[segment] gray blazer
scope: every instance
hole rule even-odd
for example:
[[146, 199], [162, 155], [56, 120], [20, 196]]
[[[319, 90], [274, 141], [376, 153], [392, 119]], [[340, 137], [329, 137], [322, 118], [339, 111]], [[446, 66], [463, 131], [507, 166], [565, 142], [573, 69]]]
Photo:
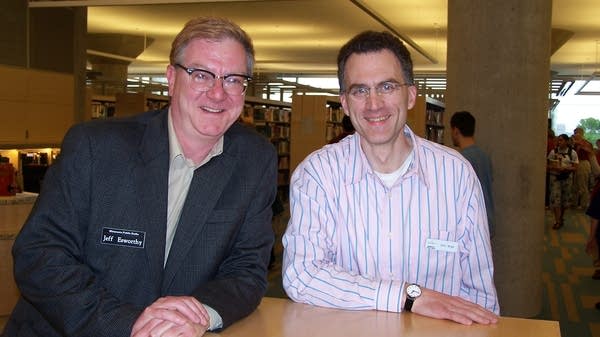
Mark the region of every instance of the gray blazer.
[[271, 205], [276, 195], [277, 157], [274, 147], [264, 137], [237, 123], [225, 133], [223, 153], [195, 171], [167, 262], [163, 269], [166, 226], [169, 156], [167, 110], [144, 113], [133, 118], [89, 122], [73, 126], [65, 137], [59, 158], [47, 171], [40, 195], [13, 248], [15, 278], [22, 295], [7, 324], [3, 336], [104, 336], [108, 337], [129, 336], [133, 324], [144, 308], [160, 297], [170, 295], [191, 295], [220, 313], [225, 327], [253, 312], [267, 289], [267, 265], [274, 238], [271, 225]]

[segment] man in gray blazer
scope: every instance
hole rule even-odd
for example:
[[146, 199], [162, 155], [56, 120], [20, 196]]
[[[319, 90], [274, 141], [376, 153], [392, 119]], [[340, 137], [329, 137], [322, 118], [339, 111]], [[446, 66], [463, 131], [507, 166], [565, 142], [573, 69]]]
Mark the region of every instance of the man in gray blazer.
[[74, 126], [64, 138], [60, 156], [47, 172], [37, 201], [13, 248], [15, 276], [21, 295], [2, 336], [107, 336], [202, 336], [206, 331], [224, 328], [252, 312], [258, 305], [267, 288], [267, 267], [273, 240], [271, 225], [271, 206], [276, 194], [277, 159], [275, 149], [266, 139], [236, 122], [243, 108], [245, 90], [252, 73], [254, 52], [251, 40], [238, 26], [224, 19], [200, 18], [189, 21], [174, 41], [167, 73], [171, 103], [169, 108], [124, 119], [95, 121]]

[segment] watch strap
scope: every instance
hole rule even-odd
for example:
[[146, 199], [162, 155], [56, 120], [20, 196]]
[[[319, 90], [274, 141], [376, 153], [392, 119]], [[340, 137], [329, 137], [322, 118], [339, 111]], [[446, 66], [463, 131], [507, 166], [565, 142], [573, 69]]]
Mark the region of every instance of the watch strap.
[[411, 310], [415, 300], [416, 299], [407, 295], [405, 302], [404, 309], [404, 311], [411, 312]]

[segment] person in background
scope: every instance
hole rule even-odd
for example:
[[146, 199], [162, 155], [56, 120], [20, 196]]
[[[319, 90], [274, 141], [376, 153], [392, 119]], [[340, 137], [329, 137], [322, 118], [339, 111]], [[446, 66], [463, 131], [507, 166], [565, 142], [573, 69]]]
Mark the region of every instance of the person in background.
[[596, 143], [596, 149], [594, 151], [596, 158], [598, 163], [600, 163], [600, 138], [598, 139], [597, 139], [595, 143]]
[[578, 163], [578, 159], [576, 151], [569, 146], [569, 135], [562, 134], [557, 137], [557, 147], [549, 152], [547, 159], [548, 163], [547, 167], [549, 172], [550, 192], [550, 207], [554, 214], [555, 222], [552, 228], [559, 229], [563, 227], [564, 223], [564, 215], [565, 211], [571, 204], [571, 197], [573, 181], [571, 173], [575, 171]]
[[[600, 184], [596, 186], [592, 195], [590, 203], [586, 211], [586, 215], [590, 218], [590, 226], [589, 235], [586, 244], [586, 252], [595, 258], [594, 263], [594, 267], [600, 267], [600, 260], [597, 259], [600, 257], [600, 231], [598, 231], [598, 223], [600, 219], [600, 193], [597, 192], [600, 188]], [[592, 278], [597, 280], [600, 279], [600, 269], [596, 269], [592, 276]], [[596, 304], [596, 308], [600, 309], [600, 302]]]
[[450, 121], [451, 130], [451, 134], [453, 145], [459, 148], [460, 152], [471, 164], [481, 184], [482, 189], [485, 202], [488, 224], [491, 238], [495, 232], [495, 225], [494, 216], [495, 212], [494, 207], [492, 187], [493, 178], [492, 165], [490, 158], [480, 147], [476, 145], [474, 136], [476, 121], [472, 114], [467, 111], [458, 111], [453, 114]]
[[[549, 127], [548, 126], [547, 133], [547, 148], [546, 155], [547, 157], [552, 149], [556, 148], [556, 139], [555, 132]], [[550, 174], [548, 170], [548, 165], [546, 168], [545, 195], [545, 204], [546, 210], [549, 206], [549, 202], [550, 188], [549, 176]]]
[[410, 54], [402, 42], [390, 33], [368, 31], [357, 35], [342, 47], [338, 55], [338, 75], [341, 103], [357, 132], [335, 144], [327, 145], [308, 156], [294, 171], [290, 187], [291, 217], [284, 236], [283, 287], [292, 300], [321, 306], [354, 310], [408, 311], [421, 315], [468, 324], [477, 323], [488, 324], [497, 322], [499, 307], [493, 277], [493, 263], [484, 200], [478, 178], [468, 161], [456, 151], [416, 136], [406, 124], [407, 111], [414, 106], [416, 95]]
[[586, 209], [590, 200], [590, 191], [593, 186], [593, 183], [590, 159], [594, 154], [593, 149], [593, 145], [584, 138], [584, 130], [581, 126], [574, 129], [574, 133], [572, 137], [573, 147], [577, 154], [579, 162], [574, 174], [573, 195], [573, 199], [574, 206], [581, 209], [582, 208]]
[[202, 336], [206, 331], [224, 328], [252, 312], [258, 305], [267, 288], [267, 267], [273, 239], [271, 206], [276, 194], [277, 158], [275, 149], [265, 138], [235, 122], [243, 109], [245, 92], [254, 65], [254, 52], [251, 40], [241, 28], [224, 18], [197, 18], [189, 21], [174, 40], [166, 73], [171, 101], [170, 108], [140, 114], [131, 118], [95, 121], [74, 126], [66, 134], [59, 157], [46, 174], [42, 191], [25, 225], [15, 240], [13, 251], [15, 278], [22, 295], [8, 320], [3, 336], [109, 336], [113, 337], [180, 336]]
[[548, 128], [547, 133], [547, 150], [546, 154], [547, 156], [550, 152], [552, 150], [557, 146], [557, 142], [556, 138], [555, 133], [552, 129]]
[[336, 143], [338, 142], [347, 136], [352, 134], [356, 131], [355, 130], [349, 117], [350, 116], [344, 115], [341, 122], [343, 131], [338, 135], [332, 139], [327, 143], [331, 144]]

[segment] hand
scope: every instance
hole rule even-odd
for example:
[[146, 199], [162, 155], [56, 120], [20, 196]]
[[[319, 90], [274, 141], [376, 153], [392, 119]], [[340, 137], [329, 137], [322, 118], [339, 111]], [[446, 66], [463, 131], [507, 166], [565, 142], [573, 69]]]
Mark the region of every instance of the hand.
[[473, 323], [486, 324], [495, 324], [498, 320], [498, 316], [478, 305], [456, 296], [452, 296], [428, 289], [422, 288], [422, 294], [414, 303], [411, 311], [417, 314], [438, 319], [445, 319], [454, 321], [462, 324], [469, 325]]
[[131, 334], [132, 337], [161, 336], [173, 336], [196, 337], [202, 336], [209, 326], [209, 317], [203, 305], [193, 297], [188, 297], [181, 296], [177, 297], [166, 297], [160, 298], [145, 309], [133, 326]]

